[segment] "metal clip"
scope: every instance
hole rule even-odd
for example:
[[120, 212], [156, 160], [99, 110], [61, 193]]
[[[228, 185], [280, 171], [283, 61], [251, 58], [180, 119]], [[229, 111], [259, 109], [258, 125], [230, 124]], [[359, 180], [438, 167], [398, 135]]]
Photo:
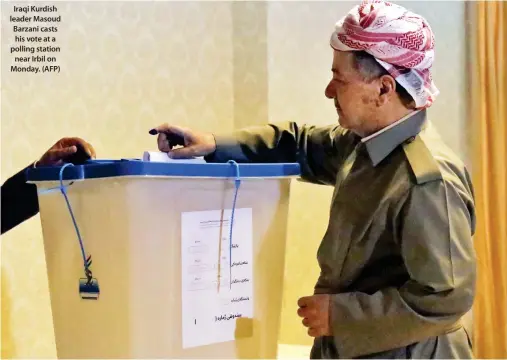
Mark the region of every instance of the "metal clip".
[[92, 277], [92, 272], [89, 267], [92, 265], [91, 255], [86, 259], [85, 268], [85, 274], [86, 278], [81, 278], [79, 281], [79, 291], [82, 299], [91, 300], [97, 300], [99, 296], [100, 291], [98, 283], [98, 280]]
[[97, 300], [99, 296], [100, 291], [99, 287], [98, 280], [94, 278], [89, 279], [85, 278], [81, 278], [80, 280], [79, 278], [79, 292], [82, 299], [87, 300]]

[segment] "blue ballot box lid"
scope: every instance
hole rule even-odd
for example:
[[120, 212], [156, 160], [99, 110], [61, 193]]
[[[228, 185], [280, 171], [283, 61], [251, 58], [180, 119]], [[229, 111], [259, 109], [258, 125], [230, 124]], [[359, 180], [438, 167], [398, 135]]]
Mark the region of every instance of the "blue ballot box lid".
[[[126, 176], [135, 177], [155, 176], [160, 177], [179, 177], [216, 178], [235, 178], [239, 173], [239, 178], [267, 178], [294, 177], [300, 175], [300, 167], [298, 163], [250, 163], [246, 164], [216, 163], [195, 163], [174, 161], [165, 163], [144, 161], [136, 159], [121, 159], [119, 160], [90, 160], [83, 164], [66, 167], [62, 174], [62, 180], [79, 180]], [[48, 166], [28, 169], [26, 175], [28, 182], [49, 181], [59, 181], [61, 166]]]

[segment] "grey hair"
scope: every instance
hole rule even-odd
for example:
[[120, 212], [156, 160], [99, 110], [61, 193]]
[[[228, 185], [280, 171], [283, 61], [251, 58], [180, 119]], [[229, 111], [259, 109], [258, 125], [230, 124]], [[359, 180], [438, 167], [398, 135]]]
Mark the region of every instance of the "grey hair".
[[[355, 67], [360, 73], [365, 81], [370, 81], [378, 78], [384, 75], [389, 75], [389, 73], [377, 62], [373, 56], [364, 51], [353, 51]], [[408, 107], [413, 105], [414, 100], [410, 94], [406, 91], [407, 90], [396, 81], [396, 91], [401, 100], [404, 105]]]

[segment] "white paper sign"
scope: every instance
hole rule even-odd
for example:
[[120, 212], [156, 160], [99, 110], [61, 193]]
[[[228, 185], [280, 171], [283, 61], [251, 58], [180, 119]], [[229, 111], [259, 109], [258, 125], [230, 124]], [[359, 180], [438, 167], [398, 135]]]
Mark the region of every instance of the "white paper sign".
[[[252, 210], [248, 208], [235, 209], [232, 236], [232, 249], [230, 245], [230, 230], [231, 210], [226, 210], [187, 212], [182, 214], [182, 237], [181, 241], [182, 257], [182, 330], [183, 348], [195, 347], [234, 340], [237, 320], [238, 317], [253, 318], [253, 277]], [[232, 256], [232, 267], [229, 266], [231, 258]]]

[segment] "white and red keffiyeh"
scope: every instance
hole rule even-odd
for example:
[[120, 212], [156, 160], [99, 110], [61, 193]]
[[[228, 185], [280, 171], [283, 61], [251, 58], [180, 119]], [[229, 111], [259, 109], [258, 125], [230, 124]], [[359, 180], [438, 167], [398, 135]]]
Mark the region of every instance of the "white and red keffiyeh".
[[335, 29], [331, 37], [331, 45], [333, 49], [340, 51], [364, 51], [374, 56], [378, 63], [382, 66], [405, 88], [415, 101], [417, 109], [430, 107], [439, 92], [432, 80], [430, 71], [434, 58], [434, 35], [428, 23], [422, 16], [415, 14], [400, 6], [381, 0], [366, 0], [354, 8], [347, 15], [337, 22]]

